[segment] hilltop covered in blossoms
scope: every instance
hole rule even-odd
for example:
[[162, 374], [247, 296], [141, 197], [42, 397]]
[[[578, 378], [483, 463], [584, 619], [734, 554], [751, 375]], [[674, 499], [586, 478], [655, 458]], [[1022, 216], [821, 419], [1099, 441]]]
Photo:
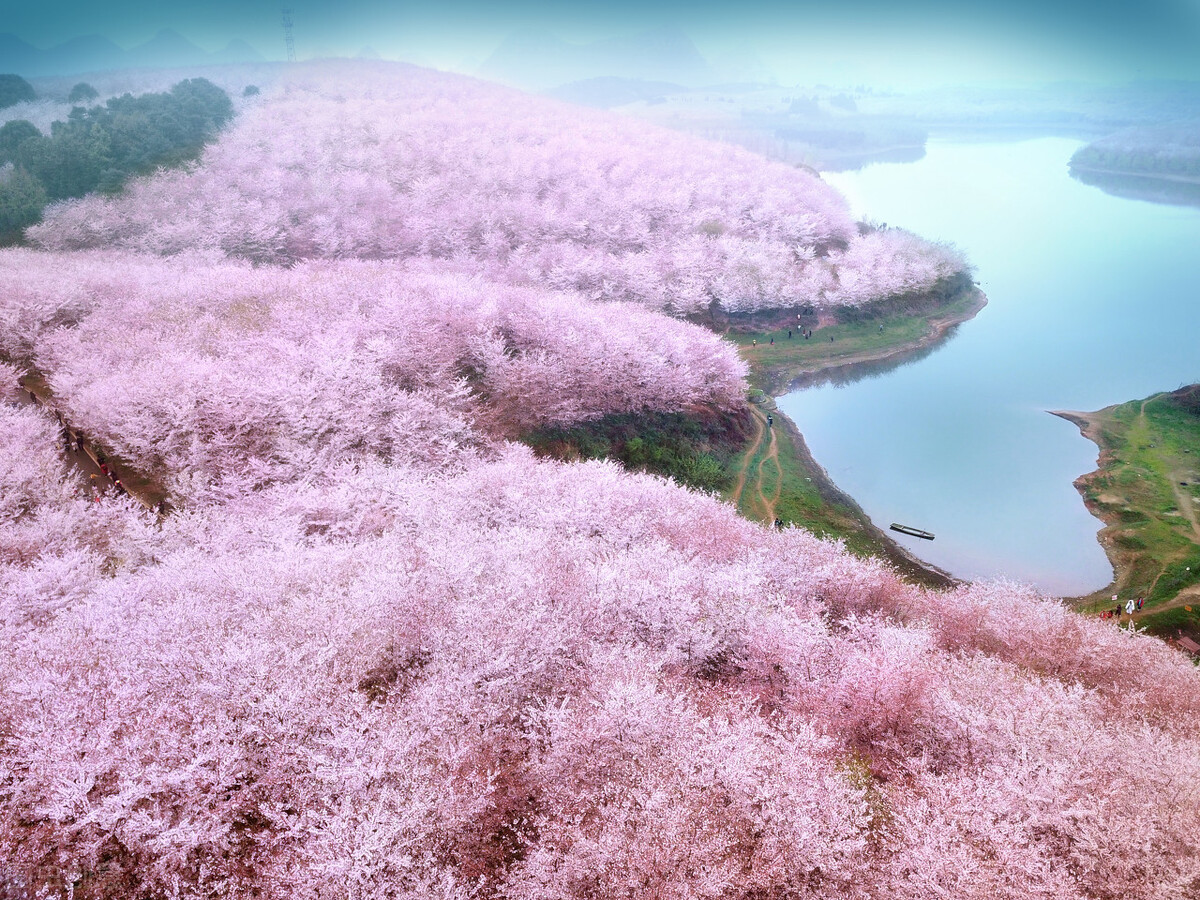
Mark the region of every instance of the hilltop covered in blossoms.
[[[1116, 630], [1009, 583], [931, 592], [798, 529], [763, 529], [713, 497], [610, 464], [543, 461], [512, 439], [530, 429], [645, 411], [744, 416], [744, 370], [728, 343], [644, 305], [691, 309], [637, 286], [675, 284], [655, 265], [697, 246], [696, 291], [758, 275], [737, 253], [793, 254], [781, 270], [880, 297], [876, 269], [845, 260], [930, 252], [917, 239], [887, 231], [858, 237], [836, 195], [808, 175], [674, 135], [652, 153], [642, 126], [407, 67], [306, 66], [268, 90], [191, 173], [160, 173], [117, 197], [63, 205], [35, 235], [42, 244], [96, 249], [0, 251], [0, 778], [0, 896], [585, 900], [614, 897], [680, 900], [1190, 897], [1200, 879], [1200, 679], [1190, 662], [1155, 639]], [[90, 486], [64, 455], [57, 414], [170, 498], [167, 515]], [[513, 230], [471, 230], [486, 220], [509, 155]], [[594, 291], [579, 280], [593, 263], [615, 287]], [[43, 394], [40, 407], [16, 386], [22, 375]], [[667, 180], [658, 202], [641, 167]], [[586, 240], [564, 228], [586, 214]], [[694, 199], [670, 200], [691, 179]]]
[[492, 275], [580, 291], [590, 299], [635, 301], [678, 314], [695, 314], [715, 304], [728, 313], [809, 304], [831, 308], [927, 291], [967, 268], [958, 253], [897, 230], [860, 234], [842, 197], [813, 174], [725, 145], [715, 145], [629, 119], [572, 106], [462, 77], [402, 65], [329, 62], [290, 69], [243, 108], [237, 121], [192, 171], [165, 173], [139, 181], [118, 198], [93, 197], [55, 207], [29, 235], [44, 248], [116, 247], [160, 254], [207, 248], [260, 262], [288, 264], [306, 258], [465, 258]]

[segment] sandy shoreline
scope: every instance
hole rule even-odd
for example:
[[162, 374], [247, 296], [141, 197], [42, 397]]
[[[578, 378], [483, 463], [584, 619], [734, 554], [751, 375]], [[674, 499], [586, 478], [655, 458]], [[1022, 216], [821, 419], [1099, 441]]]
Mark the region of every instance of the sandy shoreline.
[[1088, 488], [1095, 479], [1102, 474], [1107, 462], [1106, 456], [1109, 452], [1096, 436], [1100, 416], [1105, 410], [1090, 413], [1070, 410], [1047, 410], [1048, 413], [1074, 424], [1084, 438], [1095, 444], [1098, 450], [1098, 461], [1095, 469], [1079, 476], [1072, 482], [1089, 513], [1104, 525], [1097, 535], [1097, 539], [1114, 571], [1111, 583], [1090, 594], [1066, 599], [1081, 603], [1090, 598], [1109, 595], [1122, 586], [1128, 574], [1130, 564], [1113, 542], [1113, 534], [1120, 525], [1120, 519], [1111, 512], [1106, 516], [1100, 507], [1089, 501]]

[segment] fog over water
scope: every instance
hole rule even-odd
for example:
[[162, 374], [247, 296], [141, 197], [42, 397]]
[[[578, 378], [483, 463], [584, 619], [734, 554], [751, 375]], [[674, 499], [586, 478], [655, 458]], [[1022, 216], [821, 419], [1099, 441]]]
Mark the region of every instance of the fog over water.
[[1112, 572], [1094, 536], [1101, 524], [1088, 514], [1071, 481], [1096, 466], [1097, 449], [1070, 423], [1044, 412], [1051, 409], [1093, 410], [1200, 380], [1200, 351], [1193, 322], [1200, 274], [1200, 210], [1116, 198], [1069, 178], [1066, 162], [1079, 143], [1059, 138], [1013, 143], [952, 144], [932, 142], [925, 159], [915, 164], [885, 164], [825, 177], [848, 195], [857, 214], [888, 222], [899, 222], [930, 238], [953, 241], [966, 250], [991, 303], [940, 349], [899, 369], [842, 386], [810, 388], [780, 399], [781, 408], [796, 420], [817, 459], [882, 528], [895, 520], [937, 533], [935, 542], [900, 539], [923, 557], [963, 577], [1012, 577], [1053, 593], [1082, 594], [1105, 586]]

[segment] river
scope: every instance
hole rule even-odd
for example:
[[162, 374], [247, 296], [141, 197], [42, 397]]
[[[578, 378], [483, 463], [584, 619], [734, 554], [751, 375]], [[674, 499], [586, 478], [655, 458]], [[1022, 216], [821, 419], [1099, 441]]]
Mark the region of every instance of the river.
[[814, 456], [882, 529], [896, 521], [936, 533], [935, 542], [897, 536], [913, 553], [962, 578], [1010, 578], [1060, 596], [1082, 595], [1109, 583], [1113, 571], [1095, 537], [1102, 524], [1088, 513], [1071, 482], [1096, 467], [1097, 449], [1071, 424], [1045, 412], [1052, 409], [1093, 410], [1200, 380], [1200, 210], [1114, 197], [1069, 178], [1067, 163], [1079, 142], [1051, 138], [1007, 143], [930, 143], [925, 159], [908, 164], [883, 164], [823, 177], [847, 195], [857, 216], [908, 228], [928, 238], [952, 242], [967, 252], [990, 304], [933, 352], [885, 371], [861, 371], [841, 383], [807, 386], [779, 398], [779, 405], [802, 430]]

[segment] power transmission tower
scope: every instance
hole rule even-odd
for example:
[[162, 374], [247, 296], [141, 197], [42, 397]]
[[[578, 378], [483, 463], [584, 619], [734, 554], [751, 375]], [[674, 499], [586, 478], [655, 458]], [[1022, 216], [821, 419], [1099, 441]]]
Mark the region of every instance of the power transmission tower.
[[296, 59], [293, 32], [292, 10], [289, 7], [282, 9], [282, 24], [284, 31], [288, 62], [295, 62]]

